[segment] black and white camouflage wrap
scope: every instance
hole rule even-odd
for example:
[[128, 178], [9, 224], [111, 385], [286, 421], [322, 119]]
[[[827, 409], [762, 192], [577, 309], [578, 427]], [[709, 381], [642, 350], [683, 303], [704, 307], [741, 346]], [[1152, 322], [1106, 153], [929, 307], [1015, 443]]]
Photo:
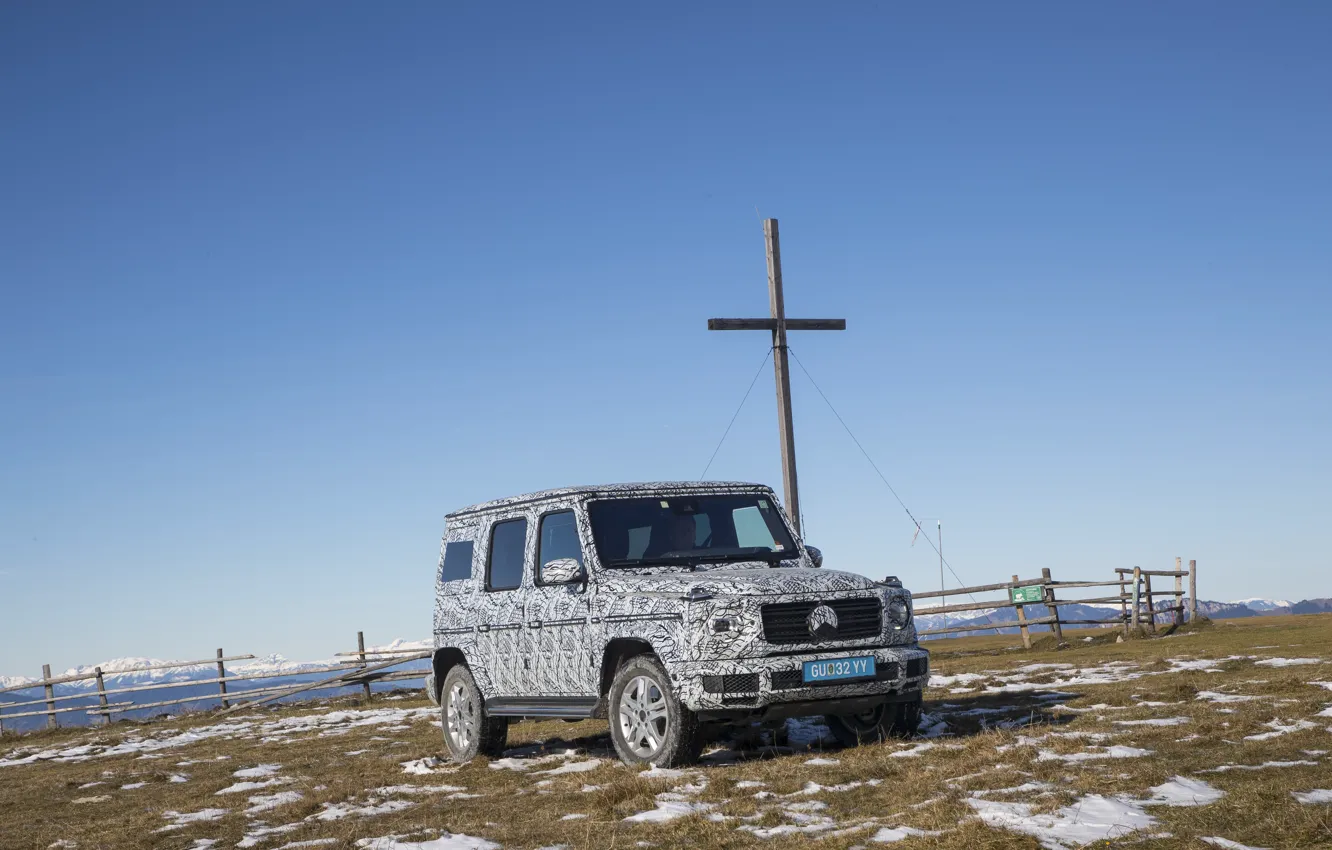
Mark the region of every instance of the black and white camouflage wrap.
[[[764, 641], [760, 607], [770, 604], [879, 596], [885, 609], [894, 596], [910, 604], [910, 592], [856, 574], [814, 567], [803, 543], [792, 533], [798, 552], [776, 568], [761, 560], [690, 571], [680, 566], [605, 568], [599, 562], [585, 506], [597, 499], [755, 493], [781, 506], [771, 488], [753, 484], [669, 482], [557, 489], [484, 503], [449, 514], [440, 557], [450, 542], [474, 541], [471, 579], [443, 582], [437, 570], [434, 634], [435, 649], [457, 648], [463, 655], [485, 698], [600, 697], [602, 657], [612, 640], [630, 638], [647, 642], [664, 664], [683, 703], [693, 711], [762, 708], [777, 702], [821, 700], [919, 690], [927, 676], [927, 652], [918, 647], [914, 624], [895, 629], [884, 617], [879, 634], [857, 640], [833, 640], [777, 645]], [[574, 511], [588, 578], [586, 584], [543, 586], [534, 581], [540, 517], [559, 511]], [[880, 669], [894, 662], [903, 674], [910, 659], [921, 659], [914, 677], [772, 690], [770, 674], [801, 669], [804, 661], [873, 654]], [[491, 528], [496, 522], [527, 518], [526, 565], [519, 589], [487, 592], [484, 579]], [[703, 676], [759, 673], [759, 691], [742, 695], [704, 692]], [[711, 624], [718, 619], [729, 620], [730, 630], [716, 633]]]

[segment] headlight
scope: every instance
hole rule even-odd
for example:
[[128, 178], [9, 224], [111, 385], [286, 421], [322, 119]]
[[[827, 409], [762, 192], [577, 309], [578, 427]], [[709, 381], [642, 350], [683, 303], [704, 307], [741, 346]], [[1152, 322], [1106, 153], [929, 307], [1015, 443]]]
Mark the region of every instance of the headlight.
[[905, 628], [911, 620], [911, 611], [909, 603], [901, 597], [893, 597], [888, 602], [886, 608], [886, 616], [889, 623], [893, 628], [899, 630]]

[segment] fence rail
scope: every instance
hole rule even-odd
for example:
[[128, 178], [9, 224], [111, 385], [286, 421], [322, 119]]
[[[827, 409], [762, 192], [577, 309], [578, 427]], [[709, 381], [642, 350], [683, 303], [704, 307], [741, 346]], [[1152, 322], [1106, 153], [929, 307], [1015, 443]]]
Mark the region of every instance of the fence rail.
[[[942, 626], [919, 631], [920, 636], [930, 636], [1018, 628], [1025, 648], [1031, 649], [1030, 629], [1035, 626], [1048, 625], [1059, 645], [1064, 643], [1063, 625], [1120, 625], [1126, 633], [1144, 626], [1154, 634], [1158, 629], [1158, 617], [1172, 616], [1176, 625], [1184, 623], [1186, 609], [1190, 621], [1197, 616], [1196, 578], [1198, 562], [1190, 559], [1187, 570], [1183, 569], [1181, 559], [1176, 557], [1174, 570], [1144, 570], [1138, 567], [1115, 569], [1116, 579], [1108, 581], [1056, 581], [1048, 568], [1043, 570], [1040, 578], [1022, 579], [1016, 574], [1007, 582], [912, 593], [915, 600], [940, 599], [941, 605], [916, 608], [916, 615], [933, 615], [1012, 608], [1016, 619], [996, 622], [947, 624], [947, 618]], [[1071, 618], [1060, 614], [1060, 606], [1119, 603], [1120, 613], [1101, 619]], [[1088, 598], [1074, 598], [1067, 595], [1069, 591], [1093, 588], [1118, 588], [1119, 593]], [[1175, 579], [1173, 589], [1152, 591], [1152, 577]], [[1006, 593], [1002, 600], [976, 600], [975, 595], [999, 592]], [[968, 596], [972, 601], [958, 604], [942, 604], [947, 597]], [[1027, 606], [1042, 606], [1044, 616], [1029, 616]], [[1173, 596], [1173, 604], [1158, 608], [1156, 599]], [[1183, 580], [1189, 579], [1186, 608]]]
[[[110, 724], [113, 716], [139, 710], [197, 703], [219, 702], [222, 709], [232, 709], [279, 699], [290, 694], [361, 686], [365, 700], [371, 698], [371, 684], [424, 678], [427, 671], [416, 669], [396, 670], [391, 668], [429, 657], [431, 652], [415, 649], [366, 649], [363, 632], [357, 632], [357, 651], [335, 653], [334, 657], [349, 660], [306, 669], [265, 671], [256, 673], [228, 674], [225, 663], [255, 659], [254, 654], [226, 655], [220, 647], [214, 657], [202, 660], [169, 662], [111, 671], [96, 667], [91, 673], [51, 676], [50, 665], [43, 665], [43, 678], [0, 689], [0, 694], [42, 690], [44, 695], [39, 698], [0, 703], [0, 734], [4, 731], [4, 722], [20, 718], [46, 716], [46, 728], [57, 728], [59, 714], [84, 713]], [[109, 677], [190, 667], [214, 667], [217, 676], [108, 687], [105, 680]], [[203, 693], [145, 703], [108, 701], [108, 697], [124, 694], [200, 687], [216, 684], [218, 693]], [[300, 677], [335, 673], [331, 678], [316, 681], [266, 685], [238, 690], [227, 686], [259, 680]], [[95, 680], [96, 690], [55, 694], [55, 686]], [[97, 704], [61, 705], [72, 701], [94, 700]], [[12, 711], [42, 705], [40, 710]]]

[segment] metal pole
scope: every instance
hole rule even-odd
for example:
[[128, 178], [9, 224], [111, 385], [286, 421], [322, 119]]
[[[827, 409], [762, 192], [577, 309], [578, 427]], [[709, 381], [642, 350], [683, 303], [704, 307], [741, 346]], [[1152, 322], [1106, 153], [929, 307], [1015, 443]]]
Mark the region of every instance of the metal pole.
[[[944, 572], [944, 560], [942, 550], [942, 539], [941, 520], [936, 520], [937, 524], [939, 557], [940, 561], [940, 587], [941, 593], [946, 590]], [[943, 628], [947, 628], [947, 613], [943, 615]], [[941, 602], [945, 601], [941, 596]]]
[[778, 220], [766, 218], [764, 225], [769, 283], [771, 318], [776, 321], [772, 333], [774, 353], [774, 364], [779, 420], [779, 435], [786, 508], [797, 535], [801, 535], [801, 530], [789, 372], [789, 367], [780, 253]]

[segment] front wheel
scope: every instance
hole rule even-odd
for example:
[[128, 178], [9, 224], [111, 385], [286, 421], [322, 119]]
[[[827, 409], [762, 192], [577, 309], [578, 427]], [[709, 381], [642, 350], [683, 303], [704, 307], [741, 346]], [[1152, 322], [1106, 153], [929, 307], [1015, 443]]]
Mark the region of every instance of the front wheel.
[[698, 717], [677, 699], [670, 685], [669, 678], [659, 660], [649, 655], [641, 655], [630, 659], [620, 666], [611, 685], [609, 696], [609, 717], [613, 743], [618, 755], [625, 764], [671, 767], [696, 762], [702, 748], [703, 736]]
[[446, 675], [440, 695], [441, 721], [446, 748], [451, 759], [459, 763], [468, 762], [479, 753], [490, 756], [498, 756], [504, 749], [507, 737], [508, 718], [493, 718], [485, 712], [483, 698], [469, 670], [458, 664]]
[[915, 734], [920, 722], [922, 702], [919, 698], [908, 702], [884, 703], [865, 713], [850, 715], [826, 715], [825, 720], [830, 730], [842, 745], [850, 747], [865, 743], [876, 743], [892, 738], [907, 738]]

